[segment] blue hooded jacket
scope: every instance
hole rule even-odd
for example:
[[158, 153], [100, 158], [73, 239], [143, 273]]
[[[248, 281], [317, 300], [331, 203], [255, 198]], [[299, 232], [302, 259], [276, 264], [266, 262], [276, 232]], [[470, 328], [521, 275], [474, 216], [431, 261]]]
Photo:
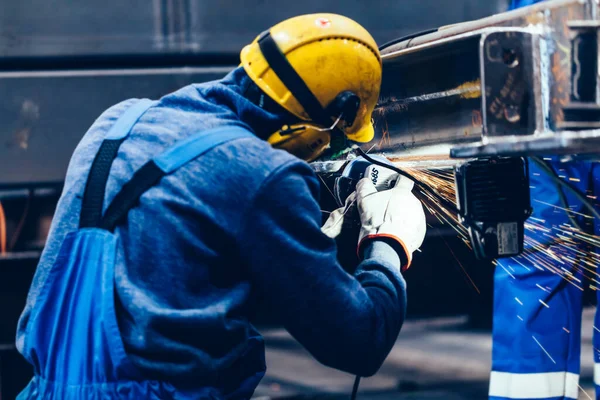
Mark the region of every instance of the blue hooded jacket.
[[[309, 165], [288, 153], [271, 147], [263, 138], [285, 123], [288, 117], [270, 113], [250, 102], [244, 95], [251, 81], [240, 67], [220, 81], [190, 85], [164, 97], [137, 122], [121, 146], [112, 167], [105, 194], [105, 209], [118, 191], [146, 161], [178, 141], [203, 130], [237, 125], [257, 135], [221, 145], [167, 176], [159, 184], [147, 191], [115, 232], [120, 238], [115, 268], [115, 306], [118, 324], [127, 355], [148, 380], [168, 382], [182, 391], [204, 390], [210, 398], [250, 397], [265, 371], [264, 342], [249, 320], [259, 299], [267, 302], [286, 329], [318, 360], [329, 366], [362, 376], [374, 375], [393, 346], [405, 316], [405, 283], [399, 271], [400, 259], [386, 243], [374, 242], [353, 277], [338, 265], [336, 243], [321, 232], [321, 212], [319, 208], [319, 182]], [[27, 327], [41, 289], [66, 234], [78, 228], [82, 196], [89, 169], [107, 131], [134, 100], [127, 100], [108, 109], [96, 120], [77, 147], [70, 162], [64, 187], [18, 328], [17, 347], [23, 353]]]

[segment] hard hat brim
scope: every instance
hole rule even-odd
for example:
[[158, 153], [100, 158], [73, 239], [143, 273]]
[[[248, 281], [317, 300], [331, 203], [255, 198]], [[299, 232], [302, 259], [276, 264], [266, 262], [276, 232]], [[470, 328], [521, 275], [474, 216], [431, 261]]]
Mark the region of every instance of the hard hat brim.
[[374, 139], [374, 129], [373, 124], [370, 122], [363, 126], [360, 130], [352, 134], [346, 133], [347, 138], [355, 142], [362, 143], [367, 143]]

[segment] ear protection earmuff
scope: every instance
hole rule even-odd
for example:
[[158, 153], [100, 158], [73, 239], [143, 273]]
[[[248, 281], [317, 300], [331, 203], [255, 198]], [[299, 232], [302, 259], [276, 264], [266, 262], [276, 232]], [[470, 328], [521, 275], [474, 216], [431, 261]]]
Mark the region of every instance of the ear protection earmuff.
[[350, 91], [341, 92], [324, 108], [300, 76], [289, 62], [271, 35], [269, 31], [265, 31], [258, 37], [258, 45], [265, 59], [272, 70], [305, 110], [311, 120], [292, 125], [286, 125], [274, 133], [267, 139], [274, 147], [283, 149], [307, 161], [313, 161], [328, 146], [331, 140], [330, 133], [335, 129], [340, 129], [339, 124], [341, 120], [346, 128], [353, 124], [360, 106], [360, 98], [354, 93]]

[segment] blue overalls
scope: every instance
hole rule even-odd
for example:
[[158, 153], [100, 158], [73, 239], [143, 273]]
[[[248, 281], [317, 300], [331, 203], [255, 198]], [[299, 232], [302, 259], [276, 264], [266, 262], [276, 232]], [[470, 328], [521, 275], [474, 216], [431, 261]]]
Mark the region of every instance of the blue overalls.
[[[533, 213], [530, 222], [543, 229], [526, 229], [526, 250], [532, 251], [534, 255], [524, 254], [514, 258], [498, 260], [495, 274], [492, 370], [490, 381], [490, 399], [577, 399], [579, 390], [581, 320], [583, 289], [591, 283], [571, 264], [555, 260], [533, 247], [536, 242], [557, 252], [566, 251], [556, 240], [561, 224], [571, 224], [560, 200], [557, 187], [540, 168], [530, 162], [530, 179]], [[559, 175], [565, 177], [583, 193], [597, 193], [600, 188], [600, 169], [590, 162], [564, 163], [553, 162], [553, 166]], [[566, 191], [569, 206], [577, 213], [589, 213], [573, 195]], [[548, 268], [564, 269], [573, 275], [572, 284], [559, 274], [550, 272]], [[596, 366], [595, 380], [598, 384], [599, 353], [594, 351]], [[600, 348], [600, 335], [594, 330], [594, 348]], [[584, 227], [587, 219], [572, 213], [579, 224]], [[574, 259], [578, 256], [577, 252], [585, 249], [567, 250]], [[600, 316], [597, 312], [595, 325], [600, 327]], [[598, 235], [598, 221], [594, 221], [594, 232]]]
[[[534, 256], [522, 255], [513, 259], [499, 260], [495, 273], [492, 369], [490, 380], [490, 399], [533, 399], [556, 400], [579, 398], [580, 344], [581, 336], [582, 288], [591, 284], [573, 264], [566, 265], [542, 254], [541, 258], [546, 265]], [[561, 225], [571, 223], [563, 207], [556, 184], [536, 165], [530, 162], [530, 179], [533, 214], [530, 221], [557, 232]], [[594, 196], [600, 193], [600, 170], [597, 164], [589, 162], [558, 163], [554, 158], [550, 164], [562, 179], [567, 179], [583, 193]], [[526, 232], [527, 236], [545, 247], [552, 246], [557, 235], [531, 229]], [[596, 398], [600, 400], [600, 353], [594, 350]], [[565, 190], [569, 206], [577, 213], [589, 213], [582, 205], [580, 201]], [[572, 284], [560, 275], [548, 271], [547, 266], [563, 269], [574, 275]], [[514, 9], [538, 3], [542, 0], [512, 0], [510, 9]], [[600, 349], [600, 332], [595, 328], [593, 334], [594, 349]], [[578, 214], [570, 213], [582, 227], [586, 220]], [[599, 221], [593, 221], [593, 234], [599, 235]], [[596, 312], [594, 327], [600, 327], [600, 313]], [[538, 254], [530, 242], [526, 247]], [[576, 258], [578, 248], [571, 252]]]
[[121, 144], [127, 137], [133, 125], [155, 103], [149, 100], [139, 100], [120, 117], [107, 134], [95, 158], [88, 176], [79, 219], [79, 229], [68, 234], [62, 244], [60, 251], [35, 303], [25, 337], [23, 354], [34, 367], [35, 376], [18, 399], [40, 398], [54, 400], [131, 398], [172, 399], [196, 399], [201, 393], [177, 389], [167, 382], [144, 379], [126, 354], [117, 322], [115, 307], [115, 261], [118, 238], [114, 233], [115, 227], [126, 218], [128, 211], [135, 206], [141, 195], [160, 181], [164, 177], [215, 146], [252, 135], [249, 131], [238, 127], [217, 128], [194, 135], [177, 143], [146, 163], [120, 191], [102, 215], [104, 194], [111, 165]]

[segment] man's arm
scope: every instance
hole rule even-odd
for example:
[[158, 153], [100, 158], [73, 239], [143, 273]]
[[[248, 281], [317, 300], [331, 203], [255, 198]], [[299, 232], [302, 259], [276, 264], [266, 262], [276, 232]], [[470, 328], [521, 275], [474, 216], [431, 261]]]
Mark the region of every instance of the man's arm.
[[321, 214], [317, 200], [319, 189], [318, 181], [306, 164], [294, 163], [273, 174], [264, 184], [247, 209], [246, 218], [238, 235], [242, 256], [246, 261], [253, 287], [268, 301], [288, 331], [318, 360], [328, 366], [362, 376], [370, 376], [377, 372], [394, 344], [404, 319], [406, 304], [405, 283], [400, 272], [400, 257], [388, 244], [376, 240], [369, 244], [364, 251], [364, 259], [352, 277], [337, 262], [335, 241], [321, 232]]

